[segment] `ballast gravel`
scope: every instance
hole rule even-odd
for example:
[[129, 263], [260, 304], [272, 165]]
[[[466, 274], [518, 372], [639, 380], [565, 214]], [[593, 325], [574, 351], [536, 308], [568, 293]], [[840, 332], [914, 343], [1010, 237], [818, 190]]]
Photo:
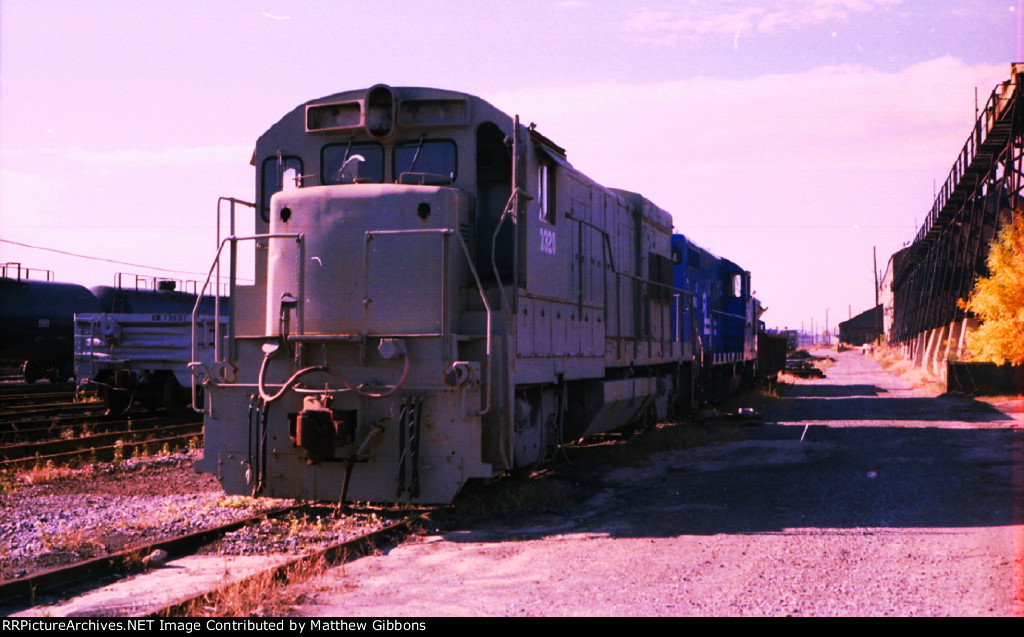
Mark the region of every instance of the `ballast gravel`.
[[282, 506], [292, 501], [226, 496], [213, 476], [195, 474], [192, 468], [193, 454], [183, 452], [170, 455], [126, 460], [118, 463], [91, 465], [57, 479], [47, 478], [45, 471], [27, 471], [3, 477], [0, 489], [0, 579], [7, 580], [97, 556], [249, 517], [265, 509]]

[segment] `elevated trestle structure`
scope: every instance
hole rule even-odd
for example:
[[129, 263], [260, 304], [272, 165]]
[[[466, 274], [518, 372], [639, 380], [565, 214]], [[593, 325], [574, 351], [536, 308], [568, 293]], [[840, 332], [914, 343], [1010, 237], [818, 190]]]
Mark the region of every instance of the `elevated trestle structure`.
[[977, 278], [987, 273], [986, 261], [990, 242], [1002, 226], [1016, 215], [1024, 214], [1022, 150], [1024, 146], [1024, 106], [1020, 98], [1020, 89], [1024, 80], [1024, 63], [1012, 64], [1010, 78], [996, 87], [979, 113], [974, 128], [960, 152], [927, 217], [912, 243], [897, 261], [892, 282], [893, 306], [889, 343], [903, 355], [943, 377], [946, 359], [964, 356], [966, 333], [976, 325], [976, 320], [958, 306], [958, 301], [969, 297]]

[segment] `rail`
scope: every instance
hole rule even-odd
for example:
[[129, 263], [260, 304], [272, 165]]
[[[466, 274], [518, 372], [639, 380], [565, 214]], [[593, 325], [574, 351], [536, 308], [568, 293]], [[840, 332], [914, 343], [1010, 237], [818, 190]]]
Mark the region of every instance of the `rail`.
[[[0, 265], [0, 278], [15, 278], [19, 281], [21, 281], [23, 273], [26, 280], [31, 279], [32, 272], [36, 272], [45, 273], [45, 282], [52, 282], [54, 279], [54, 274], [52, 270], [36, 268], [23, 267], [20, 262], [8, 262]], [[16, 275], [13, 277], [8, 275], [8, 268], [16, 270]]]
[[936, 195], [933, 205], [917, 233], [907, 256], [900, 265], [895, 277], [897, 285], [904, 280], [920, 257], [925, 242], [935, 229], [943, 225], [964, 202], [984, 176], [995, 165], [997, 152], [1005, 147], [1011, 131], [1010, 115], [1012, 110], [1009, 106], [1016, 96], [1018, 87], [1016, 73], [1024, 71], [1024, 66], [1013, 65], [1014, 74], [1009, 81], [1001, 83], [992, 91], [984, 107], [979, 113], [974, 128], [962, 147], [943, 185]]
[[[114, 288], [119, 291], [125, 290], [163, 292], [178, 292], [195, 295], [200, 294], [198, 289], [199, 283], [195, 280], [153, 276], [131, 273], [117, 272], [114, 279]], [[224, 288], [219, 288], [215, 294], [224, 295]], [[129, 280], [133, 278], [133, 283]]]

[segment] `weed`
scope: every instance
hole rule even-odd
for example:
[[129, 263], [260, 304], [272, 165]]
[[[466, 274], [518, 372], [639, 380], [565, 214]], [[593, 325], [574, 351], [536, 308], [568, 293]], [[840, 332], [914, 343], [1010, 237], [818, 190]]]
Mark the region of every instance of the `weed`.
[[280, 616], [307, 600], [308, 586], [302, 586], [325, 571], [326, 563], [322, 557], [311, 561], [305, 560], [228, 585], [219, 590], [187, 603], [173, 614], [192, 617], [235, 617]]
[[784, 373], [778, 373], [774, 379], [770, 378], [764, 380], [754, 392], [761, 398], [762, 402], [766, 402], [771, 399], [778, 398], [785, 395], [789, 389], [793, 384], [790, 377], [785, 377]]
[[886, 345], [880, 345], [874, 349], [871, 355], [874, 360], [881, 366], [886, 369], [903, 360], [897, 353]]
[[228, 508], [246, 508], [251, 507], [258, 503], [258, 499], [249, 496], [231, 495], [226, 495], [216, 499], [216, 506]]
[[44, 530], [39, 533], [39, 539], [43, 545], [54, 551], [80, 553], [95, 550], [105, 550], [104, 545], [96, 538], [94, 533], [90, 533], [82, 529], [60, 527], [57, 531]]
[[10, 547], [6, 545], [0, 545], [0, 581], [5, 581], [14, 577], [14, 571], [12, 567], [9, 563], [9, 555]]
[[794, 383], [794, 378], [782, 372], [775, 381], [766, 380], [753, 389], [729, 396], [717, 406], [717, 411], [723, 414], [737, 412], [739, 408], [749, 408], [762, 409], [773, 399], [785, 394]]
[[699, 424], [687, 421], [672, 423], [663, 423], [630, 440], [619, 449], [615, 450], [610, 460], [613, 464], [626, 465], [635, 465], [645, 461], [649, 454], [661, 451], [677, 449], [690, 449], [698, 447], [742, 440], [746, 437], [741, 428], [733, 424], [717, 423], [710, 425]]
[[125, 552], [121, 562], [121, 567], [124, 571], [128, 572], [141, 570], [145, 565], [145, 559], [147, 555], [143, 549], [134, 549]]
[[888, 372], [898, 376], [903, 380], [916, 388], [935, 395], [945, 392], [945, 384], [943, 380], [932, 375], [923, 367], [915, 366], [914, 362], [901, 356], [894, 351], [886, 347], [879, 347], [875, 352], [872, 358]]
[[150, 512], [149, 514], [138, 517], [128, 522], [128, 526], [138, 530], [154, 528], [161, 528], [185, 517], [183, 509], [177, 503], [171, 502], [159, 510]]
[[49, 483], [76, 475], [77, 471], [69, 467], [59, 466], [55, 466], [51, 460], [47, 460], [46, 462], [41, 464], [37, 462], [33, 468], [23, 473], [18, 474], [17, 479], [25, 484], [36, 485]]

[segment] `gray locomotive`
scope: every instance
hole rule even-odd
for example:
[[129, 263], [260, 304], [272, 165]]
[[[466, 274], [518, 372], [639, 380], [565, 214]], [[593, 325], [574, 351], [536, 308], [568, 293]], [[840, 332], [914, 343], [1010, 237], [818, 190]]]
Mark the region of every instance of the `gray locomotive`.
[[[206, 386], [204, 457], [196, 469], [216, 474], [228, 493], [327, 500], [438, 503], [450, 501], [467, 480], [528, 469], [550, 459], [560, 443], [667, 416], [672, 408], [698, 403], [702, 364], [711, 364], [710, 339], [701, 337], [717, 309], [696, 304], [695, 291], [674, 280], [671, 216], [638, 194], [602, 187], [572, 167], [560, 146], [477, 97], [447, 90], [377, 86], [312, 100], [292, 110], [258, 139], [253, 160], [256, 168], [255, 235], [226, 238], [214, 266], [233, 273], [240, 242], [256, 243], [255, 285], [242, 286], [230, 275], [231, 303], [226, 345], [212, 364], [193, 363], [195, 382]], [[744, 308], [728, 310], [749, 334], [758, 321], [749, 294], [749, 275], [735, 268], [721, 279], [739, 281], [732, 295]], [[741, 345], [729, 374], [744, 374], [757, 352]]]

